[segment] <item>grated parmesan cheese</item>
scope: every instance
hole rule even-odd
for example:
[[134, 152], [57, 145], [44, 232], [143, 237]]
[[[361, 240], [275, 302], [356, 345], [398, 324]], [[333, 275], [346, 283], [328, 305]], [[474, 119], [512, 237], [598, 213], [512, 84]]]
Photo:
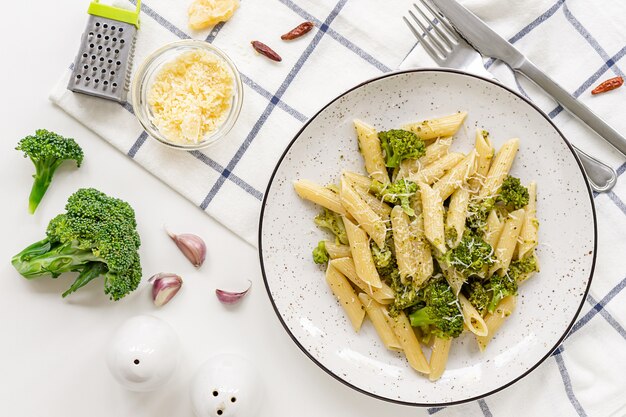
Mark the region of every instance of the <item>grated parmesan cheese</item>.
[[175, 59], [165, 64], [156, 75], [148, 93], [147, 100], [152, 112], [152, 122], [169, 141], [182, 144], [197, 144], [208, 134], [216, 130], [225, 120], [231, 107], [234, 85], [234, 77], [222, 59], [208, 51], [202, 50], [196, 50], [183, 53]]

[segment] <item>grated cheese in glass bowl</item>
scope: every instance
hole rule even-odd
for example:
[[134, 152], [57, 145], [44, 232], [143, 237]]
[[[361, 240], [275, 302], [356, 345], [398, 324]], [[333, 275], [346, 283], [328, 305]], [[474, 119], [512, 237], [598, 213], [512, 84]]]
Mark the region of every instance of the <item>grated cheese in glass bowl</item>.
[[184, 40], [168, 44], [149, 55], [138, 69], [133, 81], [131, 95], [136, 116], [148, 134], [163, 144], [174, 148], [186, 150], [200, 149], [215, 143], [222, 138], [231, 130], [241, 110], [243, 95], [242, 83], [237, 68], [227, 55], [219, 49], [204, 41], [192, 40]]

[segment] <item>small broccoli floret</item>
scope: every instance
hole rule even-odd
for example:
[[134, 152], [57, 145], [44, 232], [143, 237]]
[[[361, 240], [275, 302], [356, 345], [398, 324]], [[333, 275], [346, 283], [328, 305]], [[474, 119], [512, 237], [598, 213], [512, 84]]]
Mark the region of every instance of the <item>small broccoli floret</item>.
[[384, 247], [380, 248], [374, 241], [370, 241], [370, 248], [377, 271], [382, 278], [391, 281], [390, 277], [397, 273], [397, 264], [395, 256], [395, 251], [392, 231], [389, 231], [387, 235]]
[[327, 263], [329, 259], [329, 255], [326, 249], [324, 240], [320, 240], [316, 248], [312, 251], [313, 259], [316, 264], [323, 264]]
[[448, 284], [445, 279], [440, 278], [432, 281], [423, 288], [419, 293], [421, 303], [420, 308], [410, 314], [411, 326], [420, 328], [425, 336], [432, 335], [443, 338], [457, 337], [462, 333], [464, 321], [457, 298]]
[[468, 283], [464, 285], [463, 289], [466, 294], [468, 299], [473, 306], [482, 314], [486, 309], [491, 299], [491, 296], [489, 292], [483, 284], [483, 282], [478, 279], [470, 279]]
[[29, 210], [31, 214], [34, 213], [46, 192], [51, 182], [57, 168], [66, 160], [74, 160], [79, 168], [83, 159], [83, 152], [80, 146], [72, 139], [63, 137], [55, 133], [42, 129], [36, 131], [34, 135], [22, 138], [15, 149], [24, 152], [24, 157], [29, 157], [35, 166], [36, 170], [34, 177], [34, 181], [29, 198]]
[[501, 275], [496, 272], [489, 280], [486, 286], [492, 296], [486, 309], [492, 314], [502, 299], [508, 296], [517, 294], [518, 285], [516, 280], [507, 274]]
[[13, 257], [12, 264], [21, 275], [28, 279], [39, 277], [49, 274], [54, 278], [66, 272], [80, 272], [72, 286], [63, 294], [63, 298], [99, 276], [104, 276], [104, 292], [113, 300], [118, 300], [136, 289], [141, 279], [142, 273], [138, 251], [140, 239], [136, 229], [135, 211], [127, 203], [111, 197], [94, 189], [80, 189], [70, 197], [66, 206], [66, 213], [60, 214], [49, 222], [46, 238], [29, 246]]
[[388, 168], [393, 168], [398, 167], [403, 160], [411, 158], [415, 159], [419, 158], [425, 154], [425, 143], [412, 132], [399, 129], [379, 132], [378, 136], [381, 142], [381, 146], [384, 153], [385, 163]]
[[414, 306], [420, 302], [419, 294], [418, 290], [409, 279], [404, 285], [402, 282], [397, 266], [387, 278], [390, 286], [393, 289], [395, 296], [393, 303], [389, 307], [389, 312], [392, 317], [395, 317], [401, 311]]
[[483, 234], [485, 230], [488, 216], [495, 205], [495, 198], [486, 198], [488, 199], [472, 200], [468, 207], [468, 214], [466, 220], [466, 226], [478, 234]]
[[457, 247], [448, 251], [445, 255], [445, 261], [467, 277], [473, 274], [477, 274], [487, 267], [491, 266], [495, 261], [492, 247], [476, 234], [471, 232], [465, 232]]
[[509, 277], [517, 282], [523, 281], [528, 274], [539, 271], [539, 268], [537, 263], [537, 259], [531, 254], [522, 259], [512, 261], [506, 274], [510, 276]]
[[348, 244], [348, 240], [347, 235], [343, 221], [340, 215], [329, 210], [324, 207], [324, 210], [314, 218], [314, 222], [318, 227], [327, 229], [333, 233], [338, 241], [342, 244]]
[[384, 184], [373, 179], [370, 189], [376, 196], [384, 201], [394, 205], [400, 205], [407, 215], [414, 217], [415, 213], [411, 206], [411, 200], [415, 195], [418, 189], [417, 184], [411, 181], [403, 179], [400, 179], [395, 182], [390, 184]]
[[502, 204], [510, 211], [514, 211], [525, 207], [529, 201], [529, 194], [528, 189], [521, 184], [520, 179], [509, 175], [504, 181], [500, 189], [496, 202]]

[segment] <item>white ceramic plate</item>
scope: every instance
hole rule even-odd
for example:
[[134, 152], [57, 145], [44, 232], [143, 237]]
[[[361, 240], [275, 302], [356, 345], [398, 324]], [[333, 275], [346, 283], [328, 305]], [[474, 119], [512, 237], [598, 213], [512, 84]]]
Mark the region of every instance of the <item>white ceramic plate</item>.
[[[458, 71], [437, 69], [408, 71], [389, 74], [362, 84], [336, 98], [311, 119], [295, 137], [278, 163], [265, 195], [260, 223], [259, 248], [263, 273], [268, 293], [280, 320], [297, 345], [317, 364], [335, 378], [359, 391], [384, 400], [419, 406], [451, 405], [489, 395], [517, 381], [539, 365], [562, 341], [571, 327], [585, 299], [594, 269], [596, 244], [596, 223], [592, 196], [583, 175], [582, 169], [570, 146], [549, 119], [527, 100], [497, 83]], [[484, 352], [480, 353], [473, 338], [466, 334], [454, 340], [446, 371], [441, 379], [434, 383], [412, 371], [403, 355], [386, 350], [368, 321], [356, 335], [326, 284], [323, 269], [312, 262], [311, 251], [326, 234], [314, 227], [313, 218], [320, 208], [298, 198], [292, 187], [292, 180], [305, 177], [322, 184], [337, 182], [341, 169], [364, 171], [352, 122], [357, 117], [383, 130], [400, 127], [403, 123], [449, 114], [460, 110], [468, 110], [467, 130], [462, 129], [454, 140], [453, 149], [467, 152], [472, 148], [475, 126], [487, 128], [496, 148], [511, 137], [520, 137], [521, 147], [511, 173], [526, 183], [534, 179], [538, 184], [538, 216], [540, 223], [540, 244], [537, 251], [542, 271], [520, 287], [517, 309]]]

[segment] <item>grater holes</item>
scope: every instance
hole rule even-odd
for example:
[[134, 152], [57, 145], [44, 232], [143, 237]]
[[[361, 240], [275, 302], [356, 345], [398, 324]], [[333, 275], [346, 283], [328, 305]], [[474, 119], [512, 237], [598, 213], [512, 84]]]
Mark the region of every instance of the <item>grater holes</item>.
[[85, 58], [89, 57], [88, 56], [88, 54], [87, 53], [83, 53], [82, 57]]
[[95, 25], [96, 27], [100, 27], [101, 25], [101, 23], [100, 22], [96, 22]]
[[84, 69], [86, 70], [90, 67], [88, 65], [84, 65], [83, 68]]
[[121, 44], [124, 44], [125, 42], [124, 38], [123, 40], [122, 38], [120, 41]]
[[121, 64], [121, 61], [117, 61], [116, 64], [118, 66], [122, 65]]
[[96, 58], [95, 54], [94, 56], [93, 54], [91, 57], [92, 60], [95, 60]]
[[98, 47], [98, 50], [102, 50], [103, 48], [102, 44], [101, 46], [100, 44]]
[[124, 31], [124, 30], [121, 26], [118, 30], [120, 33]]
[[101, 73], [105, 74], [106, 73], [106, 69], [103, 68], [101, 71]]
[[82, 75], [81, 77], [81, 74], [77, 74], [76, 77], [77, 79], [81, 79]]
[[114, 88], [117, 87], [117, 83], [113, 82], [115, 83], [112, 83], [112, 85]]
[[90, 81], [90, 77], [86, 76], [88, 77], [85, 77], [86, 82], [87, 81]]
[[94, 81], [95, 83], [99, 83], [100, 80], [96, 78]]
[[111, 60], [110, 58], [108, 61], [108, 64], [112, 64], [113, 62], [112, 58]]
[[104, 80], [103, 83], [105, 86], [108, 85], [108, 81], [106, 80]]
[[102, 38], [102, 34], [98, 34], [97, 37], [98, 39]]
[[104, 38], [107, 42], [110, 38], [108, 35], [104, 37]]
[[119, 52], [119, 49], [115, 49], [114, 53], [115, 51], [115, 54], [119, 54], [120, 50]]
[[110, 71], [110, 75], [113, 76], [115, 75], [115, 71]]
[[104, 57], [100, 57], [99, 61], [100, 59], [100, 62], [104, 62]]
[[113, 42], [117, 42], [118, 39], [115, 37], [113, 37], [112, 40]]
[[93, 43], [89, 45], [91, 47], [89, 48], [94, 48], [95, 45]]
[[107, 47], [106, 50], [106, 52], [111, 52], [111, 48], [109, 47]]
[[94, 72], [97, 71], [97, 67], [94, 66], [92, 69]]
[[103, 24], [103, 28], [106, 29], [108, 28], [108, 24], [104, 23], [106, 24]]
[[116, 28], [113, 24], [111, 27], [111, 30], [115, 30]]

